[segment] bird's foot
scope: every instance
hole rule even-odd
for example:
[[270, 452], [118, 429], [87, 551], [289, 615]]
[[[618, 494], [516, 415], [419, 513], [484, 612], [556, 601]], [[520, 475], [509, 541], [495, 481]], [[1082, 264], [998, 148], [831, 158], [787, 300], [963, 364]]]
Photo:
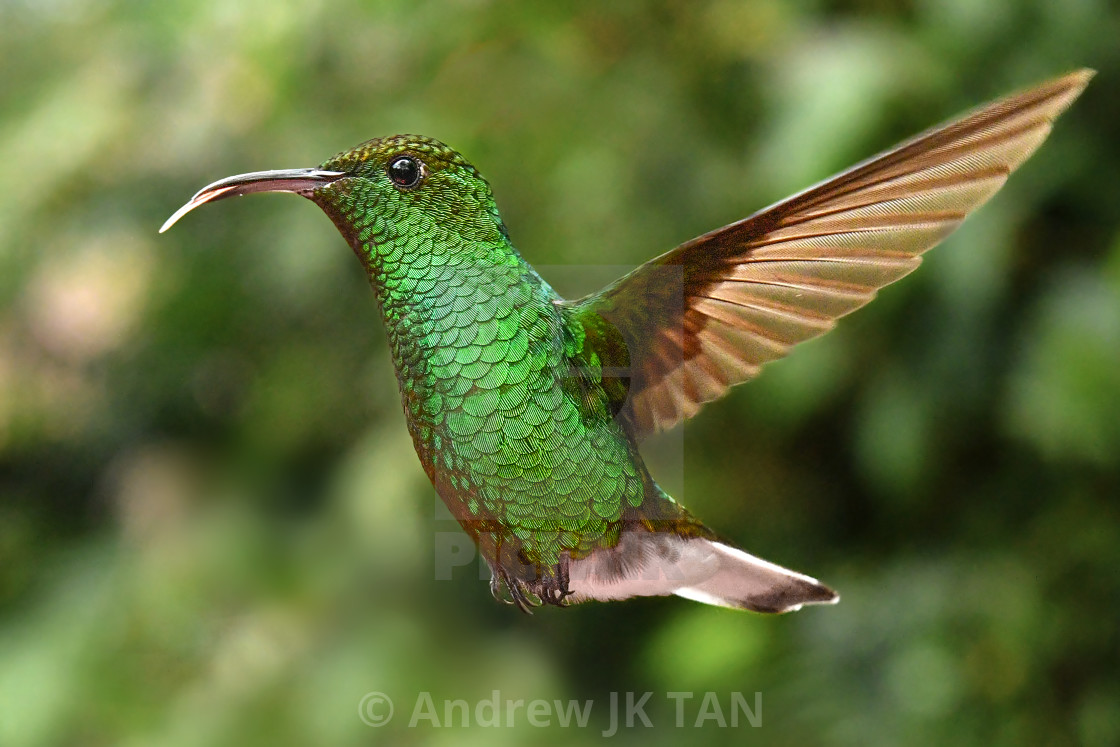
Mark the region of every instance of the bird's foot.
[[495, 599], [506, 604], [513, 604], [527, 614], [532, 614], [532, 608], [546, 605], [565, 606], [567, 597], [573, 593], [569, 588], [568, 562], [565, 560], [544, 572], [539, 568], [534, 577], [526, 577], [512, 574], [500, 566], [492, 564], [491, 573], [490, 590]]

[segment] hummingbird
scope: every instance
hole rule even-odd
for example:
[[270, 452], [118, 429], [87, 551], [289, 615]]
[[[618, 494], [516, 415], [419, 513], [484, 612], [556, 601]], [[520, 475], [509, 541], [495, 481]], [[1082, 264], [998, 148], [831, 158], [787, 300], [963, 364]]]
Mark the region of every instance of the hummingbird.
[[312, 168], [251, 172], [222, 179], [204, 187], [162, 225], [161, 234], [192, 209], [215, 200], [261, 192], [289, 192], [312, 200], [331, 219], [365, 269], [384, 322], [408, 428], [421, 463], [438, 494], [489, 563], [493, 596], [522, 608], [670, 594], [713, 605], [775, 614], [839, 601], [836, 592], [815, 579], [754, 556], [709, 529], [653, 480], [638, 449], [643, 438], [678, 424], [803, 341], [825, 333], [843, 316], [868, 303], [879, 289], [916, 269], [923, 253], [950, 234], [968, 214], [989, 199], [1048, 136], [1053, 122], [1085, 88], [1094, 72], [1084, 68], [988, 104], [904, 142], [759, 212], [683, 243], [585, 298], [561, 298], [514, 247], [487, 180], [462, 155], [428, 136], [398, 135], [369, 140]]

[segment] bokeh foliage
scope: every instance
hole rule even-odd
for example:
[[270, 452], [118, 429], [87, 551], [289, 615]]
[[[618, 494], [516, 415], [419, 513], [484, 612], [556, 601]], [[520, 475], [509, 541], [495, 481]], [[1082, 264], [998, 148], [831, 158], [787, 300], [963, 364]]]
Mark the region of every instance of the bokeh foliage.
[[[553, 2], [0, 0], [0, 745], [561, 744], [596, 742], [611, 691], [651, 692], [652, 728], [622, 729], [620, 744], [1118, 744], [1120, 740], [1120, 52], [1120, 14], [1109, 0], [976, 2], [972, 0]], [[969, 106], [1081, 65], [1101, 73], [1033, 160], [918, 271], [824, 338], [808, 344], [650, 450], [654, 472], [715, 528], [761, 555], [820, 576], [844, 594], [840, 606], [769, 619], [666, 598], [541, 612], [530, 619], [492, 602], [474, 567], [435, 582], [433, 548], [449, 530], [409, 444], [373, 298], [345, 244], [315, 207], [287, 196], [240, 200], [197, 211], [164, 237], [155, 228], [198, 187], [227, 173], [313, 164], [372, 135], [420, 131], [461, 149], [490, 178], [515, 242], [534, 264], [573, 268], [571, 293], [602, 264], [635, 263], [777, 199]], [[597, 699], [591, 729], [407, 729], [416, 693], [475, 702], [496, 690], [505, 698]], [[670, 691], [764, 693], [762, 728], [675, 728]], [[397, 699], [397, 718], [378, 731], [357, 719], [358, 699], [376, 689]]]

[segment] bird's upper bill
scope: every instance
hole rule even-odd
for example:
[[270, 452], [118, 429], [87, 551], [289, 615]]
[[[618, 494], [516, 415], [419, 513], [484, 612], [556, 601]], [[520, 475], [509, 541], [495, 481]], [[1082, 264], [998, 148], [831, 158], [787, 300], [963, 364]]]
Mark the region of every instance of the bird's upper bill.
[[175, 212], [160, 228], [160, 233], [167, 231], [182, 217], [195, 208], [208, 202], [229, 197], [260, 192], [289, 192], [306, 196], [315, 190], [348, 175], [344, 172], [331, 171], [315, 168], [274, 170], [241, 174], [224, 178], [205, 187], [198, 192], [184, 205]]

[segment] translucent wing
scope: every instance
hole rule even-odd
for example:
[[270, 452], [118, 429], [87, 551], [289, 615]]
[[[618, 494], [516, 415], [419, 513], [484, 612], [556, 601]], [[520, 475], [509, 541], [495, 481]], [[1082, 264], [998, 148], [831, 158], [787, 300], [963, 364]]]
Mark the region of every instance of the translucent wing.
[[1081, 93], [1094, 72], [1081, 70], [984, 106], [953, 122], [937, 127], [746, 219], [698, 237], [645, 264], [597, 294], [572, 302], [570, 312], [587, 326], [595, 313], [610, 321], [624, 337], [629, 353], [630, 390], [622, 411], [639, 437], [670, 427], [696, 413], [704, 403], [722, 396], [729, 387], [752, 378], [764, 363], [782, 357], [794, 345], [830, 330], [838, 318], [870, 302], [877, 290], [916, 269], [923, 253], [949, 235], [969, 213], [990, 198], [1047, 137], [1054, 119]]

